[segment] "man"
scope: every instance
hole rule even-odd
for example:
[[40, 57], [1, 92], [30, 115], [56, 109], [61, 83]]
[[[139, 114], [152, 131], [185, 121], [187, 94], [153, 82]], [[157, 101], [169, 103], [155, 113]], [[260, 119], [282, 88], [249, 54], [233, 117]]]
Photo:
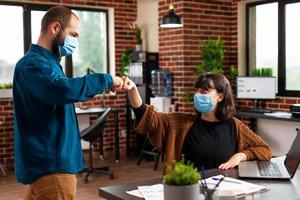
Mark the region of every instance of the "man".
[[13, 86], [15, 116], [14, 121], [15, 161], [15, 166], [17, 181], [29, 185], [26, 190], [25, 199], [43, 200], [46, 199], [74, 199], [76, 192], [76, 178], [75, 174], [81, 171], [84, 167], [84, 163], [77, 120], [73, 103], [80, 101], [85, 101], [92, 97], [96, 94], [101, 93], [109, 89], [114, 90], [122, 87], [123, 81], [120, 77], [116, 77], [112, 78], [110, 74], [96, 74], [88, 75], [78, 78], [67, 78], [64, 74], [61, 66], [59, 62], [62, 56], [71, 55], [76, 48], [79, 34], [79, 20], [77, 16], [67, 8], [60, 6], [49, 9], [42, 19], [41, 26], [41, 32], [38, 40], [37, 45], [31, 45], [30, 49], [26, 54], [17, 64], [15, 70]]

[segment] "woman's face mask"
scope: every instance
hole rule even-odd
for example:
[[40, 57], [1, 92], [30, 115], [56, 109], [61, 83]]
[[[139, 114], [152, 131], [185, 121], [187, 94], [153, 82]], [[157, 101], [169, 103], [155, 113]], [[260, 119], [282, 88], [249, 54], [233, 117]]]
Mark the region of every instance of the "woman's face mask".
[[196, 93], [194, 96], [194, 106], [197, 111], [201, 113], [207, 113], [213, 110], [215, 105], [212, 102], [212, 95], [210, 94], [206, 94]]
[[197, 111], [201, 113], [207, 113], [213, 110], [218, 102], [220, 102], [220, 101], [219, 97], [218, 99], [215, 98], [217, 94], [207, 93], [203, 94], [199, 92], [194, 95], [194, 106]]

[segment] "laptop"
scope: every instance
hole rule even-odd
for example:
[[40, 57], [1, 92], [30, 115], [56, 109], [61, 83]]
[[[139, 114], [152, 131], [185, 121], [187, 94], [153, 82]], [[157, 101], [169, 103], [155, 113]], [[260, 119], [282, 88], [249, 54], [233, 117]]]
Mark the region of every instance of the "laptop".
[[300, 128], [286, 156], [279, 157], [271, 159], [271, 161], [248, 161], [240, 162], [238, 167], [239, 173], [240, 178], [247, 178], [270, 179], [291, 179], [294, 175], [298, 168], [300, 161]]

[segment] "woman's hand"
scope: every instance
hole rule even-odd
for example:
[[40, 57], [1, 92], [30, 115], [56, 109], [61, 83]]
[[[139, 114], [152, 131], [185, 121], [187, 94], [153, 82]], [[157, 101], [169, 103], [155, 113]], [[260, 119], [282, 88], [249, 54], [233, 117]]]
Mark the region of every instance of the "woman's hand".
[[122, 77], [123, 81], [123, 85], [122, 89], [126, 91], [129, 91], [136, 87], [135, 83], [130, 79], [127, 77], [122, 76], [124, 77]]
[[124, 80], [120, 77], [116, 76], [114, 77], [113, 78], [113, 84], [110, 90], [113, 92], [117, 92], [115, 91], [118, 90], [122, 89], [122, 88], [124, 84]]
[[242, 161], [246, 160], [247, 158], [245, 153], [237, 153], [235, 154], [226, 162], [220, 165], [218, 168], [222, 170], [230, 169], [235, 167], [236, 166]]
[[127, 77], [122, 77], [124, 83], [122, 89], [126, 91], [128, 91], [128, 96], [132, 107], [135, 108], [139, 108], [142, 104], [143, 103], [138, 90], [134, 82]]

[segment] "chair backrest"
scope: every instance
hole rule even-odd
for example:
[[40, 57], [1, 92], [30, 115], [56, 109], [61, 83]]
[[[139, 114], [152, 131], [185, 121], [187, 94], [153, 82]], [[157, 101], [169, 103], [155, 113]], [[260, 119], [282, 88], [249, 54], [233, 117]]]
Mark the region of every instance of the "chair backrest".
[[107, 110], [102, 114], [101, 115], [98, 119], [88, 127], [81, 132], [80, 135], [80, 136], [83, 140], [91, 142], [103, 136], [104, 126], [105, 128], [105, 122], [107, 118], [112, 109], [111, 108], [107, 108]]

